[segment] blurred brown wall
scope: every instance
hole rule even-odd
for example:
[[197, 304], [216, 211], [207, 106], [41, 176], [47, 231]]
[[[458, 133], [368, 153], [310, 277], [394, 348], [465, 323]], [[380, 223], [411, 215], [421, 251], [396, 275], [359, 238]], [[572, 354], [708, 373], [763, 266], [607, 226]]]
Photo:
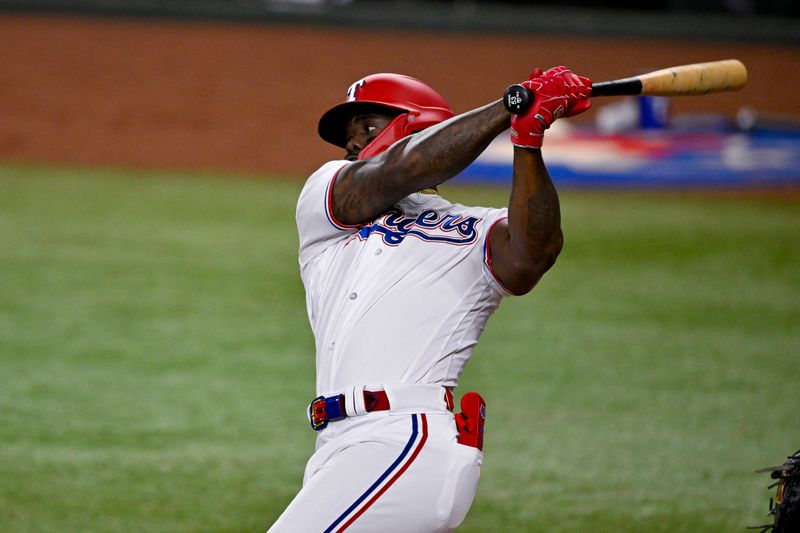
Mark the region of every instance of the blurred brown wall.
[[325, 109], [343, 99], [345, 89], [354, 81], [372, 72], [402, 72], [426, 80], [446, 97], [458, 113], [500, 97], [506, 85], [524, 78], [532, 67], [564, 64], [598, 81], [628, 76], [643, 70], [716, 59], [739, 58], [749, 67], [749, 86], [739, 93], [673, 99], [673, 112], [707, 112], [733, 115], [745, 104], [760, 112], [800, 114], [796, 91], [800, 84], [800, 49], [790, 46], [726, 43], [697, 43], [616, 39], [447, 34], [234, 24], [5, 15], [0, 16], [0, 161], [156, 169], [206, 170], [303, 176], [341, 151], [320, 141], [316, 135], [316, 120]]

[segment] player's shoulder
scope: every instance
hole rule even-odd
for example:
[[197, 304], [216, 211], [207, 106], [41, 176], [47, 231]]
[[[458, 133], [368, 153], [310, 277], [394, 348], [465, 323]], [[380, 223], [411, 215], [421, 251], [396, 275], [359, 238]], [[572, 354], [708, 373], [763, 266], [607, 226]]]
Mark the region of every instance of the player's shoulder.
[[327, 176], [332, 177], [340, 170], [350, 162], [346, 160], [333, 160], [325, 163], [316, 170], [308, 177], [307, 182], [311, 182], [318, 178]]
[[347, 165], [350, 161], [342, 160], [336, 160], [325, 163], [309, 176], [303, 185], [298, 204], [302, 204], [304, 200], [317, 197], [327, 194], [327, 190], [330, 185], [339, 171]]

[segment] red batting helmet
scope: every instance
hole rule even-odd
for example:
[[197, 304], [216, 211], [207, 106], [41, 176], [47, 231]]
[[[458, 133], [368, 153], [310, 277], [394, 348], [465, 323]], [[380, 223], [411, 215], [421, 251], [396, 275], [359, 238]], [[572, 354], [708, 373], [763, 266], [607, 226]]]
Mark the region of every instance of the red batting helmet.
[[382, 139], [386, 147], [401, 138], [424, 129], [454, 116], [450, 107], [441, 95], [424, 83], [410, 76], [388, 73], [380, 73], [368, 76], [352, 84], [347, 91], [347, 100], [327, 111], [320, 119], [318, 129], [319, 134], [322, 139], [337, 146], [344, 148], [347, 142], [346, 133], [347, 124], [352, 117], [359, 114], [380, 113], [395, 116], [404, 115], [404, 124], [400, 127], [392, 128], [391, 139]]

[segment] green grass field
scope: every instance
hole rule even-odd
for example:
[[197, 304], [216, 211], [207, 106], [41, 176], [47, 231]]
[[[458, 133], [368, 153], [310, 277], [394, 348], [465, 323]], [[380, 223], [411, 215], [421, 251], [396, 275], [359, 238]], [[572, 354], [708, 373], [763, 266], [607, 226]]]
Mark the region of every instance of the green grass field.
[[[265, 531], [298, 489], [314, 441], [303, 412], [313, 393], [313, 348], [297, 266], [294, 203], [301, 184], [184, 175], [40, 169], [0, 166], [0, 531], [94, 531]], [[736, 531], [766, 521], [769, 478], [753, 469], [778, 463], [800, 446], [800, 208], [794, 203], [670, 195], [565, 191], [561, 196], [566, 246], [556, 266], [529, 297], [506, 300], [490, 323], [464, 374], [460, 391], [480, 390], [489, 403], [484, 469], [477, 499], [461, 531], [653, 532]], [[451, 200], [502, 206], [505, 190], [444, 188]]]

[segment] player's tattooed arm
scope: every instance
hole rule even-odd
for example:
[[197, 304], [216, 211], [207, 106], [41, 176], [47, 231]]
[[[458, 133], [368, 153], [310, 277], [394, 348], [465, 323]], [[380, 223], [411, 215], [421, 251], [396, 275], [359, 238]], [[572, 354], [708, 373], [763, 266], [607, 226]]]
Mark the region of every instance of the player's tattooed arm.
[[556, 190], [546, 168], [539, 149], [514, 147], [514, 175], [509, 205], [508, 219], [497, 224], [491, 233], [490, 246], [493, 272], [506, 288], [516, 294], [524, 294], [531, 290], [546, 271], [552, 267], [563, 246], [559, 200]]
[[364, 160], [354, 162], [344, 168], [337, 177], [332, 194], [332, 207], [334, 216], [344, 224], [355, 225], [371, 221], [407, 195], [427, 187], [433, 187], [457, 175], [479, 156], [493, 139], [509, 127], [510, 116], [500, 100], [455, 117], [397, 142], [380, 155]]

